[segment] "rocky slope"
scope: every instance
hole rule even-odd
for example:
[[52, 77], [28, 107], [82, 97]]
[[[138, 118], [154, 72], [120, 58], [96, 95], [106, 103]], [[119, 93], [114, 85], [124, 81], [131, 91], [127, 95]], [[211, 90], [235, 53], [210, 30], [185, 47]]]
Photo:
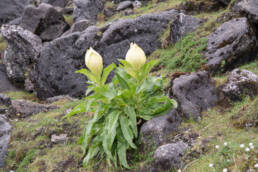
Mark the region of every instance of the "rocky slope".
[[[85, 122], [90, 118], [90, 114], [82, 114], [66, 120], [61, 119], [69, 110], [81, 101], [75, 98], [81, 98], [87, 88], [85, 77], [74, 72], [84, 67], [84, 58], [85, 52], [89, 47], [93, 47], [103, 56], [104, 66], [114, 63], [119, 64], [118, 59], [124, 58], [131, 42], [137, 43], [146, 53], [150, 59], [159, 59], [160, 63], [153, 71], [154, 75], [166, 74], [169, 84], [165, 89], [170, 97], [175, 99], [178, 103], [178, 107], [167, 114], [147, 121], [139, 129], [141, 136], [137, 141], [140, 150], [129, 152], [127, 158], [136, 171], [163, 171], [180, 169], [182, 171], [221, 171], [226, 168], [230, 171], [247, 171], [254, 168], [257, 163], [257, 145], [246, 147], [250, 142], [257, 143], [257, 126], [258, 62], [258, 3], [254, 0], [176, 0], [148, 1], [70, 0], [39, 0], [27, 1], [21, 4], [13, 0], [8, 3], [4, 1], [0, 3], [0, 9], [7, 9], [0, 12], [1, 37], [0, 44], [0, 122], [0, 167], [5, 171], [85, 171], [81, 163], [82, 153], [80, 147], [77, 143]], [[98, 161], [91, 171], [126, 171], [123, 169], [109, 169], [104, 162]], [[248, 151], [239, 149], [239, 144], [244, 144]]]

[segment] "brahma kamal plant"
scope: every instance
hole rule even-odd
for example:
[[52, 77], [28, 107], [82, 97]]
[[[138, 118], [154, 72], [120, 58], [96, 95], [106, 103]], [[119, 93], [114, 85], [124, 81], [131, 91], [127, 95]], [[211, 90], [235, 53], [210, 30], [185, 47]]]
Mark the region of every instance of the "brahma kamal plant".
[[[176, 106], [176, 102], [164, 95], [163, 88], [164, 82], [164, 78], [150, 75], [150, 71], [158, 62], [154, 60], [146, 63], [146, 57], [144, 52], [136, 43], [131, 43], [130, 48], [127, 53], [125, 60], [121, 60], [118, 67], [114, 63], [108, 66], [103, 70], [103, 61], [101, 55], [91, 48], [87, 52], [85, 58], [86, 65], [88, 69], [82, 69], [76, 72], [83, 74], [88, 78], [86, 96], [72, 111], [65, 116], [65, 118], [70, 117], [76, 114], [86, 112], [93, 114], [87, 122], [79, 142], [83, 150], [83, 165], [86, 167], [95, 159], [105, 158], [109, 166], [117, 167], [118, 164], [125, 168], [130, 168], [127, 161], [126, 154], [129, 149], [138, 149], [134, 141], [139, 137], [137, 124], [139, 120], [149, 120], [154, 117], [168, 112], [171, 108]], [[106, 82], [111, 71], [115, 73], [110, 83]]]

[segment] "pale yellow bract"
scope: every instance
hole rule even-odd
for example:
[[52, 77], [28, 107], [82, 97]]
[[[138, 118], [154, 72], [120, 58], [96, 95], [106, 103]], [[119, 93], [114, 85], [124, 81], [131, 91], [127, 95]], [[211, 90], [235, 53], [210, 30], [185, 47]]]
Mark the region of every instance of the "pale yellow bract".
[[146, 60], [146, 56], [144, 52], [137, 44], [133, 43], [130, 44], [130, 49], [128, 51], [126, 55], [126, 61], [130, 63], [134, 69], [138, 70], [139, 69], [145, 64]]
[[103, 60], [101, 55], [92, 48], [91, 48], [87, 50], [85, 57], [85, 63], [86, 65], [92, 73], [99, 77], [100, 77], [103, 69]]

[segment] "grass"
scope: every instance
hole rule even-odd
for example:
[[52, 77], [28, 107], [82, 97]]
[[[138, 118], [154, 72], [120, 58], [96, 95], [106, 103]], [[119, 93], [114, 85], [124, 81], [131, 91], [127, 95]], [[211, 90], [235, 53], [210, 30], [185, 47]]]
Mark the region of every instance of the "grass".
[[12, 99], [12, 100], [23, 99], [34, 101], [38, 101], [38, 100], [33, 93], [31, 93], [24, 91], [12, 91], [8, 92], [3, 93]]
[[65, 20], [71, 27], [73, 24], [73, 16], [71, 15], [64, 15]]
[[[3, 58], [4, 52], [7, 46], [6, 42], [0, 34], [0, 52]], [[1, 61], [1, 57], [0, 59]]]
[[[240, 144], [248, 145], [250, 142], [254, 143], [258, 143], [257, 132], [257, 128], [254, 127], [242, 129], [238, 127], [235, 127], [234, 123], [236, 122], [234, 116], [239, 116], [240, 113], [243, 114], [243, 118], [252, 119], [257, 119], [258, 105], [258, 98], [253, 99], [249, 98], [245, 98], [242, 102], [233, 103], [229, 108], [221, 107], [217, 107], [212, 109], [205, 113], [203, 119], [199, 123], [189, 122], [185, 122], [182, 126], [191, 128], [192, 132], [198, 133], [199, 137], [198, 142], [192, 149], [190, 154], [194, 152], [199, 152], [201, 155], [191, 159], [186, 166], [185, 171], [189, 172], [220, 171], [224, 168], [226, 168], [230, 171], [245, 171], [249, 168], [253, 167], [255, 163], [255, 159], [257, 155], [257, 144], [255, 149], [248, 152], [241, 148], [240, 149]], [[208, 164], [214, 164], [214, 168], [210, 168]], [[219, 145], [219, 149], [215, 149], [215, 145]], [[229, 144], [226, 146], [222, 145], [226, 142]]]

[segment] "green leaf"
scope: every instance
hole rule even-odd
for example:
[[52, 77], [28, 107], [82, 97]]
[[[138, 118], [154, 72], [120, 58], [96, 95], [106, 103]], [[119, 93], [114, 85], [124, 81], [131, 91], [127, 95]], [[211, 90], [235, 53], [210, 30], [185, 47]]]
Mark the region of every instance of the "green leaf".
[[119, 85], [122, 90], [124, 89], [128, 89], [129, 87], [129, 86], [125, 80], [117, 73], [116, 72], [116, 76], [118, 80]]
[[116, 67], [117, 66], [113, 63], [111, 64], [104, 69], [101, 82], [102, 84], [103, 85], [104, 85], [111, 71], [112, 72]]
[[84, 165], [87, 166], [89, 162], [93, 157], [97, 155], [100, 150], [100, 149], [99, 145], [101, 144], [101, 140], [100, 136], [96, 136], [92, 142], [91, 146], [90, 146], [86, 156], [84, 157], [83, 162]]
[[134, 108], [130, 107], [131, 106], [126, 106], [125, 111], [125, 112], [128, 116], [129, 118], [129, 122], [135, 136], [136, 137], [138, 137], [138, 133], [137, 124], [136, 114]]
[[118, 125], [118, 122], [119, 116], [121, 112], [119, 111], [113, 111], [106, 117], [104, 133], [102, 147], [103, 145], [104, 150], [107, 155], [107, 158], [113, 160], [114, 162], [114, 158], [111, 152], [111, 150], [114, 140], [116, 136], [116, 129]]
[[77, 70], [76, 73], [80, 73], [84, 75], [90, 80], [94, 82], [97, 82], [97, 77], [88, 70], [86, 69], [79, 69], [81, 70]]
[[124, 116], [120, 116], [120, 125], [123, 135], [125, 139], [132, 148], [136, 149], [136, 147], [134, 143], [133, 142], [133, 134], [128, 124], [128, 119]]
[[128, 144], [122, 142], [118, 142], [117, 146], [118, 154], [119, 161], [122, 166], [128, 169], [130, 169], [129, 165], [128, 165], [126, 157], [126, 153], [128, 146]]
[[76, 106], [67, 114], [62, 118], [64, 119], [70, 117], [76, 114], [82, 113], [86, 111], [86, 105], [85, 107], [86, 102], [83, 101], [83, 102]]

